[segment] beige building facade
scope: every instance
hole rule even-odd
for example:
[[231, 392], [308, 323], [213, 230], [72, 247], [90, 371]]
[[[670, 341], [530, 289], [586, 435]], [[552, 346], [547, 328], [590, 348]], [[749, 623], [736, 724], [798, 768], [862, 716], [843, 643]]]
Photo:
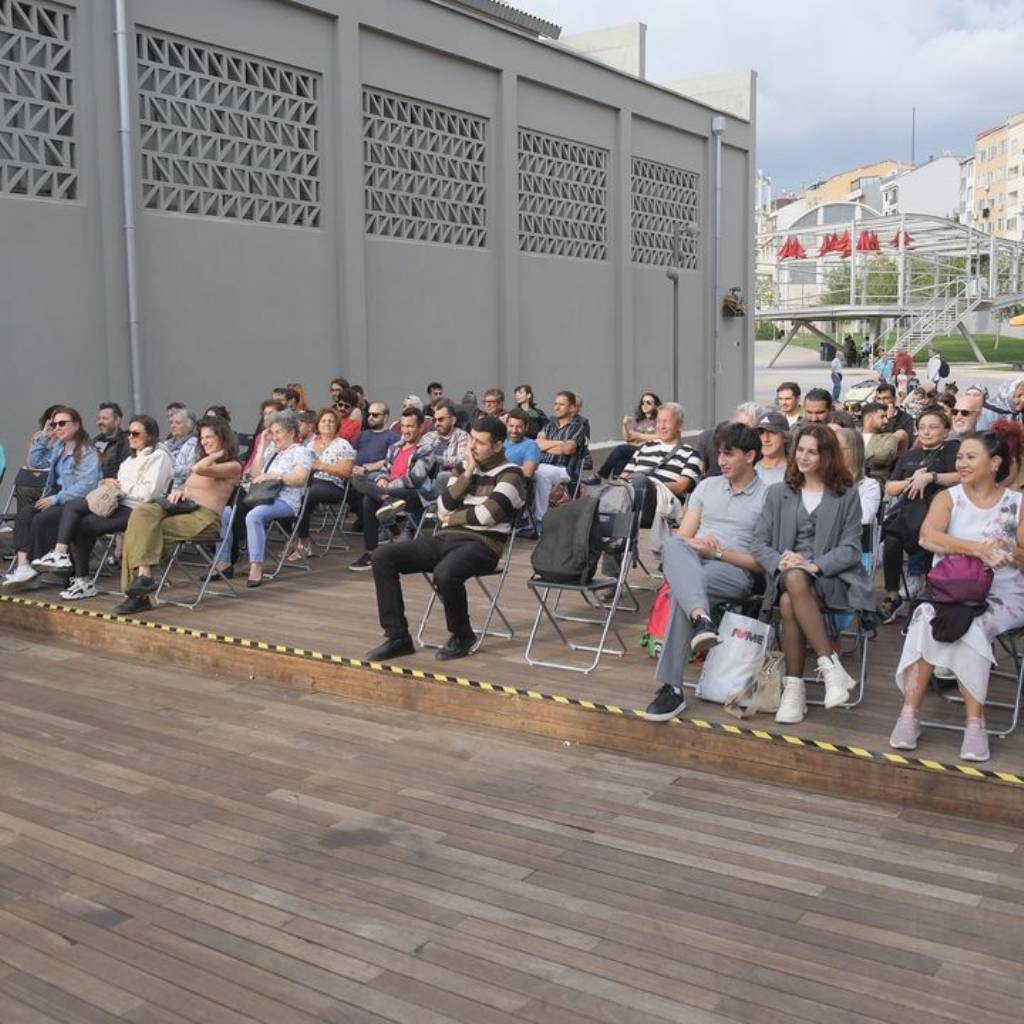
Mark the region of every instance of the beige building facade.
[[983, 131], [976, 136], [973, 226], [995, 236], [1015, 240], [1024, 239], [1024, 175], [1024, 112], [1012, 115], [1000, 126]]

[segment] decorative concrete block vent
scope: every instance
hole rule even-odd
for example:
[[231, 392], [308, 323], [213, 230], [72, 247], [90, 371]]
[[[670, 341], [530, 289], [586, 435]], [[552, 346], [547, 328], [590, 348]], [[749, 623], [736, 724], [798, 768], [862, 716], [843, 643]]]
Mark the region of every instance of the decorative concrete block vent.
[[540, 254], [601, 261], [608, 259], [608, 150], [520, 127], [519, 133], [519, 234], [521, 251]]
[[[700, 223], [700, 174], [681, 168], [634, 156], [632, 160], [631, 189], [631, 216], [632, 262], [660, 266], [676, 265], [673, 255], [673, 239], [687, 223]], [[680, 269], [699, 270], [697, 236], [679, 233], [677, 239], [681, 252]]]
[[73, 65], [73, 12], [68, 8], [35, 0], [0, 0], [0, 193], [61, 200], [76, 200], [79, 188], [76, 161]]
[[144, 208], [162, 212], [226, 218], [280, 225], [319, 227], [321, 216], [321, 160], [319, 150], [319, 75], [259, 58], [142, 29], [136, 36], [141, 167]]
[[468, 247], [487, 246], [487, 119], [482, 117], [368, 87], [363, 89], [363, 131], [365, 207], [365, 230], [367, 235]]

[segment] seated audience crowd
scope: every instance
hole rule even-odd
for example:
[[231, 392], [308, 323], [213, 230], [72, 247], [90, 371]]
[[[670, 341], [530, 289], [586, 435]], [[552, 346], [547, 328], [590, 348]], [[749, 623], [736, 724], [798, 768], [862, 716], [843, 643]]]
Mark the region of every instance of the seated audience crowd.
[[[1024, 377], [1010, 380], [991, 403], [985, 387], [917, 380], [902, 351], [894, 386], [884, 373], [869, 400], [842, 408], [829, 390], [788, 381], [778, 386], [773, 408], [745, 402], [720, 424], [687, 433], [683, 405], [644, 391], [594, 472], [589, 427], [576, 391], [556, 390], [547, 415], [526, 383], [507, 394], [497, 386], [450, 401], [439, 381], [428, 384], [426, 403], [410, 393], [396, 412], [341, 376], [329, 382], [329, 403], [316, 411], [298, 382], [271, 389], [252, 435], [235, 435], [227, 408], [214, 404], [199, 418], [179, 401], [166, 406], [166, 434], [149, 414], [126, 416], [113, 401], [100, 404], [93, 438], [74, 407], [47, 407], [30, 439], [24, 464], [37, 475], [13, 489], [12, 560], [1, 585], [4, 593], [56, 579], [66, 601], [94, 598], [103, 566], [120, 564], [121, 613], [144, 614], [161, 588], [162, 561], [179, 541], [207, 544], [213, 572], [229, 579], [245, 546], [249, 588], [262, 585], [273, 523], [288, 540], [277, 567], [312, 558], [323, 523], [350, 521], [364, 547], [348, 568], [373, 573], [383, 642], [368, 655], [374, 662], [414, 653], [402, 592], [402, 574], [428, 573], [445, 610], [449, 637], [438, 658], [463, 658], [481, 641], [470, 624], [466, 580], [494, 572], [512, 534], [539, 538], [548, 511], [615, 480], [627, 482], [646, 542], [666, 581], [670, 610], [647, 719], [666, 722], [684, 710], [687, 664], [721, 643], [715, 615], [729, 605], [778, 624], [784, 672], [778, 723], [799, 723], [808, 712], [807, 680], [820, 681], [824, 708], [849, 706], [858, 683], [840, 660], [839, 632], [853, 622], [864, 632], [906, 617], [906, 636], [895, 679], [904, 701], [889, 742], [898, 751], [917, 748], [921, 707], [933, 674], [954, 682], [965, 704], [962, 759], [983, 762], [989, 755], [984, 712], [995, 638], [1024, 626], [1024, 527], [1021, 492]], [[928, 579], [954, 572], [956, 556], [992, 574], [986, 601], [944, 602]], [[810, 649], [816, 676], [804, 675]], [[880, 599], [876, 604], [875, 573], [880, 569]]]

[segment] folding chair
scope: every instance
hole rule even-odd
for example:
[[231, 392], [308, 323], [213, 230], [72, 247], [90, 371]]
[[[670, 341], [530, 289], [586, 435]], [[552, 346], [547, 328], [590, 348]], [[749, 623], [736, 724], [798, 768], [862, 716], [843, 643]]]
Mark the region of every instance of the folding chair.
[[[169, 601], [164, 603], [194, 610], [207, 594], [214, 596], [239, 597], [238, 592], [223, 571], [216, 569], [216, 552], [221, 536], [221, 524], [217, 523], [186, 541], [175, 542], [154, 594], [154, 603], [160, 603], [160, 595], [165, 587], [169, 587], [171, 573], [177, 567], [190, 583], [199, 583], [198, 591], [193, 601]], [[224, 535], [230, 537], [233, 523], [238, 511], [241, 489], [237, 488], [229, 506], [229, 515], [224, 526]], [[227, 590], [214, 590], [211, 584], [215, 576], [225, 583]], [[188, 561], [183, 555], [190, 551], [199, 561]]]
[[[49, 473], [49, 469], [36, 469], [28, 467], [20, 467], [14, 478], [0, 517], [0, 525], [12, 527], [17, 514], [17, 509], [15, 505], [17, 491], [22, 488], [34, 488], [38, 489], [44, 486]], [[15, 553], [12, 549], [12, 566]]]
[[[344, 520], [348, 510], [348, 499], [351, 492], [351, 482], [346, 479], [342, 492], [341, 502], [337, 504], [326, 504], [320, 505], [321, 517], [320, 525], [315, 532], [319, 535], [329, 530], [326, 541], [317, 541], [323, 548], [322, 552], [314, 553], [312, 557], [325, 557], [330, 551], [338, 534], [344, 534]], [[350, 550], [350, 544], [339, 544], [339, 550]]]
[[[1012, 700], [987, 699], [984, 708], [1010, 712], [1010, 723], [1004, 728], [991, 728], [986, 724], [986, 732], [991, 736], [1002, 739], [1014, 732], [1020, 722], [1024, 698], [1024, 629], [1017, 629], [997, 637], [996, 641], [1012, 662], [1012, 670], [993, 667], [989, 677], [1007, 680], [1016, 686]], [[965, 726], [949, 722], [921, 719], [920, 726], [963, 732]], [[933, 674], [933, 687], [946, 702], [963, 705], [963, 699], [956, 690], [939, 689]]]
[[[596, 576], [589, 584], [549, 582], [534, 576], [526, 582], [539, 604], [526, 645], [525, 658], [530, 666], [544, 666], [589, 674], [596, 668], [603, 654], [624, 655], [626, 650], [625, 642], [613, 621], [626, 586], [626, 578], [632, 563], [632, 547], [635, 534], [635, 512], [598, 513], [604, 546], [619, 542], [623, 544], [618, 575], [614, 577]], [[540, 630], [542, 618], [546, 618], [564, 645], [572, 651], [594, 652], [589, 666], [544, 660], [531, 656]], [[597, 645], [576, 643], [568, 639], [560, 624], [566, 622], [586, 623], [600, 627]], [[579, 594], [593, 608], [603, 613], [600, 617], [567, 615], [559, 611], [558, 603], [565, 593]], [[613, 632], [619, 644], [619, 649], [606, 646], [609, 632]], [[599, 597], [609, 593], [613, 596], [606, 602], [600, 602]], [[553, 592], [555, 596], [554, 603], [550, 599]]]
[[[278, 534], [285, 541], [274, 572], [267, 574], [267, 579], [275, 579], [285, 567], [307, 571], [311, 568], [308, 556], [297, 547], [298, 528], [309, 500], [310, 490], [308, 484], [304, 487], [298, 512], [294, 517], [271, 520], [267, 532], [267, 543], [268, 547], [273, 537]], [[295, 562], [287, 560], [292, 551], [298, 552], [300, 556]]]
[[[481, 630], [476, 631], [477, 639], [471, 649], [471, 653], [475, 653], [483, 644], [486, 637], [491, 636], [510, 640], [515, 638], [514, 629], [502, 611], [498, 603], [511, 566], [511, 558], [517, 531], [522, 518], [521, 513], [515, 520], [505, 544], [502, 555], [496, 567], [487, 577], [498, 577], [491, 590], [485, 582], [485, 576], [473, 577], [488, 603]], [[432, 611], [438, 599], [438, 595], [433, 583], [432, 573], [423, 573], [424, 577], [430, 585], [431, 592], [416, 634], [416, 641], [423, 647], [440, 648], [442, 644], [424, 639], [424, 634]], [[491, 629], [491, 622], [496, 614], [506, 628], [502, 629]], [[435, 534], [439, 524], [435, 515]]]
[[240, 462], [244, 465], [252, 448], [254, 441], [254, 434], [236, 433], [236, 439], [239, 453], [238, 456]]

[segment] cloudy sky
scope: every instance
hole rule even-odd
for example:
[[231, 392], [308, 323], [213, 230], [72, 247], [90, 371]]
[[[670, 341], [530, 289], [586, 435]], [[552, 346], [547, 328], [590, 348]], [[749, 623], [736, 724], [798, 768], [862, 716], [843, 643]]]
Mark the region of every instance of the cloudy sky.
[[932, 155], [973, 152], [973, 135], [1024, 109], [1024, 0], [862, 0], [848, 5], [817, 0], [713, 0], [512, 0], [514, 5], [560, 24], [567, 34], [639, 20], [647, 24], [647, 70], [650, 80], [661, 81], [705, 73], [752, 68], [758, 72], [758, 165], [772, 177], [775, 191], [812, 182], [848, 167], [887, 158], [910, 160], [911, 107], [917, 107], [917, 161]]

